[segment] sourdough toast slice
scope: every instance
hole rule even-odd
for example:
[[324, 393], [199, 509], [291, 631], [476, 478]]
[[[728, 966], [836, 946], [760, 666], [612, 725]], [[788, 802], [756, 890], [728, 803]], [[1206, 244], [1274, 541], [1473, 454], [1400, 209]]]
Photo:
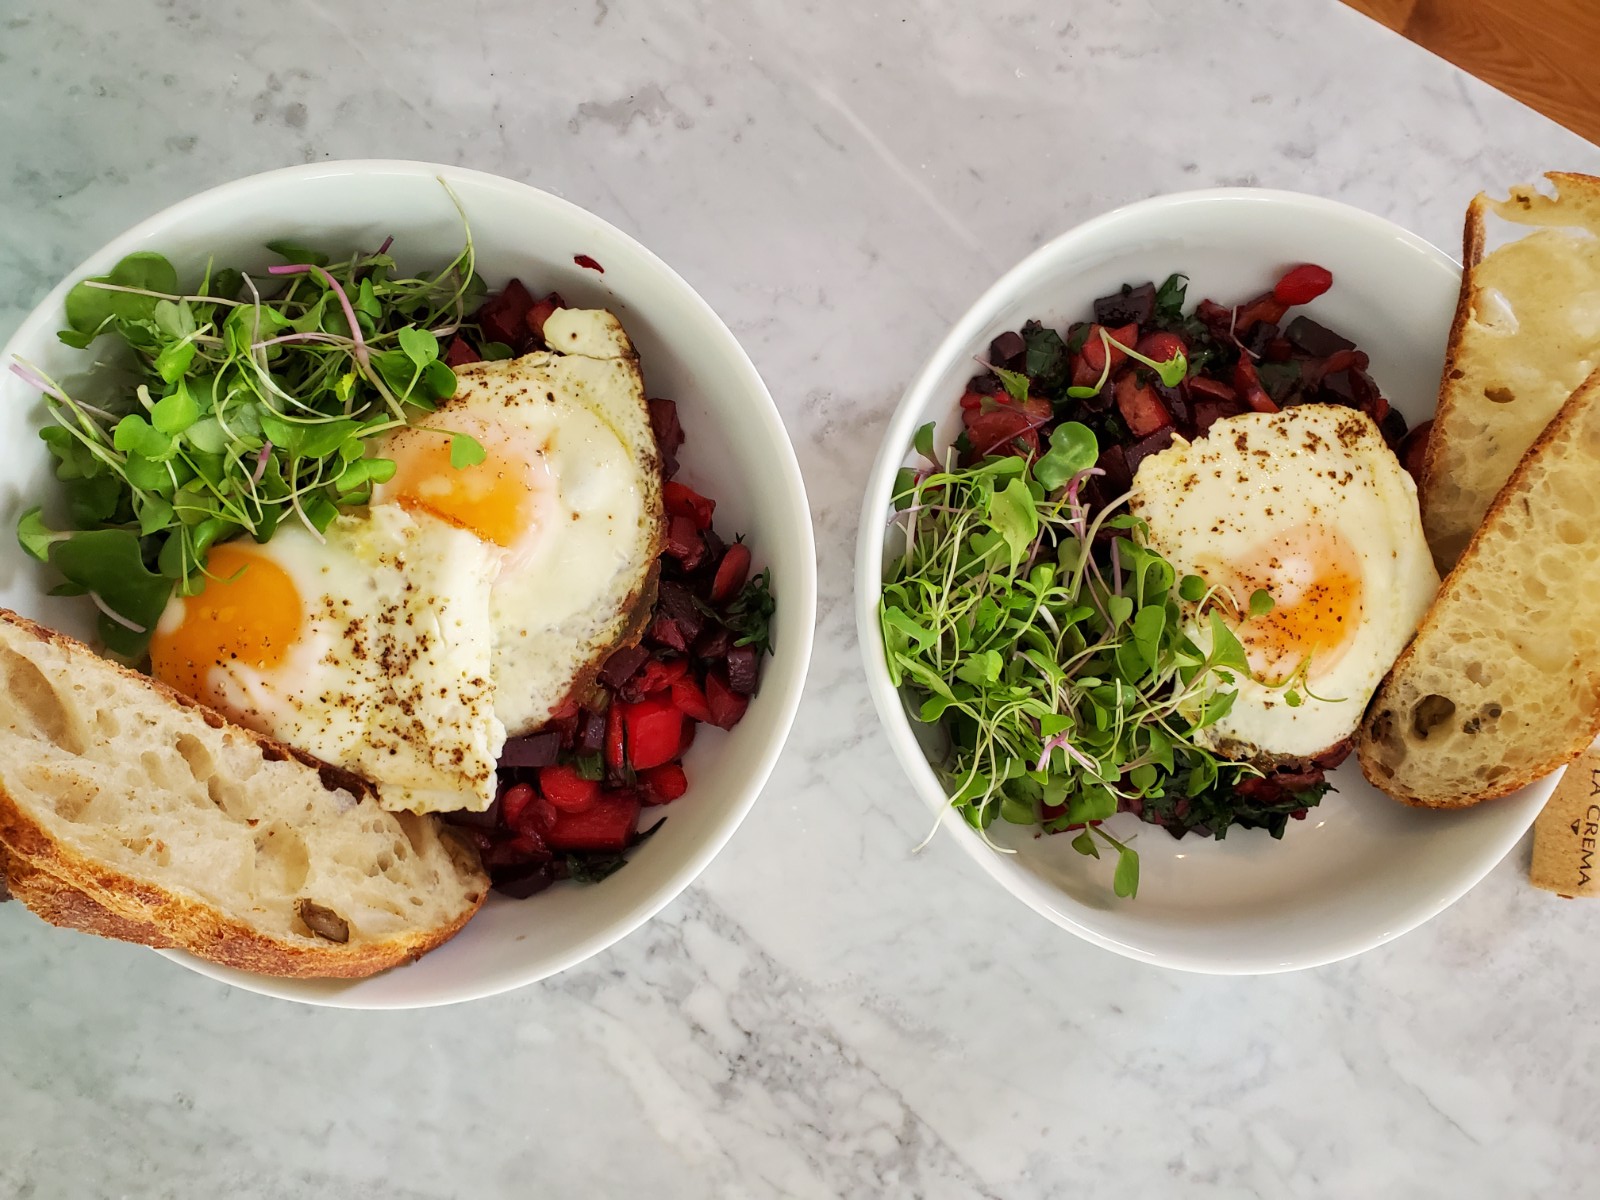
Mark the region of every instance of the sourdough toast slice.
[[1415, 636], [1380, 686], [1356, 735], [1358, 758], [1368, 781], [1392, 797], [1418, 806], [1457, 808], [1506, 795], [1571, 761], [1600, 733], [1600, 418], [1600, 374], [1598, 369], [1573, 393], [1516, 468], [1438, 594]]
[[433, 818], [384, 812], [364, 781], [239, 726], [149, 678], [107, 661], [82, 644], [0, 609], [0, 836], [13, 895], [48, 921], [124, 940], [178, 947], [219, 963], [263, 974], [299, 977], [361, 977], [416, 958], [452, 937], [480, 907], [489, 886], [473, 852], [442, 830]]
[[[1549, 173], [1555, 196], [1547, 196], [1529, 186], [1514, 187], [1504, 202], [1479, 194], [1469, 205], [1465, 222], [1462, 283], [1419, 491], [1424, 529], [1441, 575], [1455, 564], [1506, 480], [1573, 390], [1600, 364], [1600, 178], [1572, 173]], [[1489, 215], [1533, 229], [1485, 255]]]

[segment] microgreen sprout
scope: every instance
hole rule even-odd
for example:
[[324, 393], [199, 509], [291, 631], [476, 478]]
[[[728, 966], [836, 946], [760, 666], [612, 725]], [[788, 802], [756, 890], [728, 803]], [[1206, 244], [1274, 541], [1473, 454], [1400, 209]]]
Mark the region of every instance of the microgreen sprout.
[[[299, 244], [277, 241], [268, 247], [288, 261], [254, 277], [208, 264], [197, 287], [181, 287], [176, 268], [160, 254], [142, 251], [125, 257], [104, 276], [83, 280], [67, 293], [61, 342], [80, 349], [109, 334], [130, 351], [131, 380], [90, 403], [32, 364], [16, 361], [9, 368], [44, 396], [50, 421], [42, 431], [65, 495], [66, 529], [51, 529], [35, 507], [22, 515], [17, 534], [26, 551], [56, 568], [71, 591], [89, 595], [102, 612], [101, 633], [109, 649], [136, 658], [174, 588], [187, 595], [202, 587], [208, 549], [219, 540], [246, 535], [265, 543], [287, 517], [320, 536], [341, 510], [369, 502], [373, 488], [393, 477], [395, 462], [371, 453], [375, 439], [424, 417], [456, 392], [455, 372], [443, 361], [442, 343], [457, 333], [483, 293], [470, 230], [463, 216], [464, 247], [433, 275], [399, 275], [389, 245], [336, 262]], [[465, 433], [449, 432], [451, 463], [462, 470], [484, 461], [485, 447]]]

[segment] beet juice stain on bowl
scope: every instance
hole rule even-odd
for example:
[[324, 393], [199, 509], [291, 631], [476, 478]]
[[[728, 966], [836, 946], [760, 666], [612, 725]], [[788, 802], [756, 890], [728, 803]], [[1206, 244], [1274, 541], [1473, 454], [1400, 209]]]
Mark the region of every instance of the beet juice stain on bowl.
[[[596, 883], [626, 864], [626, 853], [657, 831], [665, 817], [642, 826], [646, 810], [667, 805], [687, 793], [689, 781], [681, 761], [703, 723], [728, 731], [740, 721], [759, 685], [761, 660], [771, 650], [768, 626], [775, 607], [766, 570], [751, 579], [752, 553], [740, 538], [726, 543], [713, 526], [715, 501], [674, 480], [685, 436], [674, 400], [654, 398], [646, 402], [662, 465], [667, 529], [656, 592], [640, 641], [612, 652], [587, 695], [568, 700], [539, 731], [506, 740], [499, 763], [497, 795], [488, 810], [445, 814], [474, 841], [498, 893], [524, 899], [563, 879]], [[477, 330], [456, 335], [443, 358], [451, 366], [544, 350], [544, 323], [567, 303], [556, 292], [537, 299], [515, 278], [467, 320]], [[577, 265], [604, 272], [592, 257], [577, 254]]]
[[576, 265], [582, 268], [596, 271], [597, 273], [604, 274], [605, 269], [596, 259], [587, 254], [579, 254], [575, 255], [573, 260]]

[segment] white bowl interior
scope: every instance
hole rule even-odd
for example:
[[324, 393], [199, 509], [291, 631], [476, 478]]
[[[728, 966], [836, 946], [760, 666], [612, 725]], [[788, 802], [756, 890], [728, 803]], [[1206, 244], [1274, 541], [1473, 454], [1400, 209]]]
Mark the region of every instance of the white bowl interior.
[[[809, 512], [798, 465], [776, 409], [752, 364], [725, 325], [685, 281], [632, 239], [593, 215], [536, 189], [483, 173], [407, 162], [342, 162], [282, 170], [242, 180], [189, 199], [135, 227], [93, 256], [27, 318], [3, 353], [19, 355], [61, 379], [82, 372], [87, 356], [56, 341], [66, 286], [138, 249], [160, 250], [175, 262], [181, 279], [197, 278], [207, 258], [249, 270], [280, 261], [263, 248], [267, 240], [286, 236], [335, 253], [377, 245], [392, 234], [401, 268], [421, 270], [449, 260], [461, 246], [462, 224], [438, 178], [448, 181], [470, 219], [479, 271], [493, 287], [518, 276], [537, 294], [555, 289], [572, 305], [608, 307], [619, 316], [638, 350], [649, 394], [677, 400], [687, 437], [679, 478], [716, 499], [718, 531], [748, 535], [758, 569], [769, 565], [778, 602], [773, 655], [745, 719], [733, 732], [705, 729], [686, 759], [692, 790], [668, 809], [666, 827], [637, 850], [626, 868], [596, 886], [560, 886], [522, 902], [494, 896], [460, 936], [416, 964], [358, 983], [262, 979], [175, 953], [170, 956], [196, 970], [258, 992], [347, 1007], [417, 1007], [490, 995], [548, 976], [597, 952], [648, 919], [696, 876], [731, 835], [771, 772], [796, 710], [810, 653], [815, 613], [816, 566]], [[36, 393], [9, 372], [0, 377], [0, 526], [11, 530], [20, 511], [55, 491], [44, 449], [34, 433], [44, 414]], [[82, 602], [49, 598], [42, 571], [7, 536], [0, 538], [0, 604], [80, 635], [92, 626]], [[588, 254], [604, 268], [603, 274], [573, 262]]]
[[923, 799], [944, 812], [943, 825], [1004, 887], [1067, 930], [1130, 957], [1176, 968], [1221, 973], [1262, 973], [1317, 965], [1358, 953], [1413, 928], [1457, 899], [1501, 859], [1531, 823], [1556, 782], [1553, 776], [1497, 802], [1458, 812], [1419, 811], [1393, 802], [1367, 784], [1353, 760], [1331, 775], [1336, 789], [1277, 843], [1264, 831], [1235, 830], [1223, 841], [1181, 839], [1122, 815], [1107, 826], [1120, 838], [1135, 837], [1143, 874], [1137, 899], [1120, 902], [1110, 890], [1112, 863], [1078, 856], [1063, 837], [1035, 837], [1031, 831], [996, 821], [989, 836], [1017, 853], [995, 853], [951, 808], [926, 754], [935, 745], [888, 681], [875, 612], [888, 547], [885, 534], [893, 476], [906, 463], [914, 430], [934, 419], [945, 442], [957, 432], [956, 401], [993, 336], [1034, 317], [1059, 328], [1090, 313], [1091, 300], [1120, 286], [1183, 272], [1190, 277], [1188, 301], [1240, 302], [1266, 291], [1286, 267], [1310, 260], [1333, 271], [1335, 288], [1304, 311], [1356, 341], [1372, 358], [1371, 372], [1393, 404], [1414, 424], [1431, 416], [1459, 285], [1459, 268], [1446, 254], [1384, 220], [1333, 202], [1287, 193], [1236, 189], [1164, 197], [1129, 206], [1083, 225], [1033, 253], [989, 290], [952, 330], [907, 392], [885, 438], [866, 497], [857, 561], [857, 615], [870, 688], [897, 755]]

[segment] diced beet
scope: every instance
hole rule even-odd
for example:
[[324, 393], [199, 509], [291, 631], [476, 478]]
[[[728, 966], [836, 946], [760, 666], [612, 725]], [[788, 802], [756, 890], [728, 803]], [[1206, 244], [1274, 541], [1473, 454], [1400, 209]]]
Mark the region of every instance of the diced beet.
[[1093, 304], [1096, 322], [1108, 327], [1129, 325], [1145, 325], [1153, 316], [1156, 297], [1156, 288], [1153, 282], [1147, 282], [1136, 287], [1125, 287], [1116, 293], [1096, 299]]
[[491, 868], [517, 865], [540, 861], [547, 861], [550, 855], [547, 841], [534, 832], [519, 832], [508, 838], [498, 839], [482, 856], [484, 865]]
[[1136, 472], [1143, 459], [1168, 447], [1171, 443], [1175, 434], [1175, 429], [1169, 425], [1157, 430], [1127, 446], [1125, 450], [1126, 459], [1130, 470]]
[[1119, 496], [1128, 490], [1132, 481], [1132, 472], [1123, 447], [1114, 443], [1106, 446], [1101, 450], [1096, 465], [1104, 473], [1103, 481], [1112, 498]]
[[599, 797], [600, 781], [585, 779], [572, 765], [556, 764], [542, 768], [539, 772], [539, 791], [559, 813], [581, 812], [593, 805]]
[[736, 693], [747, 696], [755, 694], [757, 683], [759, 657], [754, 646], [735, 646], [727, 655], [727, 675], [730, 688]]
[[1198, 375], [1186, 380], [1192, 399], [1197, 403], [1203, 400], [1221, 401], [1230, 404], [1238, 403], [1238, 394], [1226, 383], [1206, 375]]
[[1350, 371], [1346, 370], [1326, 375], [1321, 381], [1318, 399], [1325, 403], [1333, 403], [1352, 407], [1356, 406], [1354, 387]]
[[1162, 428], [1173, 426], [1173, 417], [1150, 386], [1139, 381], [1136, 372], [1129, 370], [1116, 379], [1114, 394], [1118, 410], [1134, 439], [1144, 438]]
[[452, 338], [443, 357], [445, 364], [453, 368], [468, 365], [481, 360], [481, 354], [463, 337], [457, 336]]
[[1398, 448], [1398, 455], [1403, 467], [1419, 482], [1423, 472], [1433, 421], [1430, 419], [1412, 429], [1405, 437]]
[[705, 544], [699, 533], [694, 518], [686, 516], [672, 516], [668, 521], [664, 549], [666, 553], [679, 561], [687, 572], [694, 570], [705, 557]]
[[653, 398], [647, 401], [650, 418], [660, 454], [664, 476], [670, 479], [678, 470], [677, 454], [684, 442], [685, 437], [679, 418], [675, 402], [665, 399]]
[[622, 717], [627, 739], [627, 761], [636, 771], [658, 766], [677, 757], [681, 747], [683, 714], [667, 697], [648, 697], [638, 702], [622, 705]]
[[643, 802], [649, 805], [663, 805], [682, 797], [687, 792], [688, 780], [683, 767], [677, 763], [668, 763], [641, 773], [640, 780]]
[[1264, 357], [1267, 345], [1279, 337], [1280, 329], [1276, 323], [1265, 321], [1258, 321], [1250, 330], [1248, 335], [1241, 338], [1241, 342], [1245, 350], [1256, 357]]
[[650, 637], [682, 653], [686, 653], [704, 628], [705, 618], [693, 595], [682, 584], [667, 582], [660, 585], [655, 617], [650, 626]]
[[1407, 424], [1402, 414], [1397, 410], [1387, 406], [1385, 401], [1385, 410], [1378, 422], [1381, 431], [1387, 443], [1392, 447], [1400, 445], [1407, 435]]
[[1328, 291], [1333, 284], [1333, 276], [1328, 270], [1315, 264], [1306, 263], [1292, 268], [1278, 281], [1273, 293], [1276, 300], [1286, 306], [1306, 305]]
[[707, 676], [705, 683], [705, 693], [711, 716], [709, 723], [723, 729], [731, 729], [743, 718], [749, 702], [748, 697], [735, 692], [727, 680], [714, 672]]
[[736, 596], [747, 580], [751, 564], [751, 551], [742, 543], [737, 542], [727, 548], [717, 568], [710, 592], [709, 601], [714, 605], [726, 604]]
[[716, 503], [683, 484], [672, 480], [665, 483], [663, 490], [664, 507], [669, 515], [689, 517], [693, 521], [697, 530], [703, 531], [711, 526]]
[[1191, 427], [1193, 416], [1186, 386], [1169, 387], [1156, 381], [1149, 384], [1170, 414], [1180, 430]]
[[499, 293], [490, 297], [478, 310], [475, 319], [488, 340], [515, 346], [527, 338], [527, 318], [534, 302], [533, 297], [519, 280], [513, 278]]
[[552, 849], [563, 851], [592, 850], [620, 851], [627, 848], [633, 838], [641, 808], [641, 801], [631, 792], [611, 792], [603, 795], [584, 812], [560, 814], [546, 841]]
[[1204, 434], [1214, 422], [1220, 419], [1236, 415], [1246, 410], [1244, 406], [1236, 401], [1213, 399], [1199, 399], [1194, 404], [1194, 427], [1197, 435]]
[[1215, 336], [1225, 339], [1233, 321], [1233, 310], [1208, 299], [1203, 299], [1196, 308], [1195, 315]]
[[644, 646], [634, 645], [619, 649], [610, 656], [600, 671], [599, 678], [604, 685], [613, 689], [619, 688], [631, 678], [651, 656], [649, 652]]
[[[673, 704], [688, 718], [694, 721], [710, 722], [711, 714], [704, 692], [696, 681], [687, 676], [673, 683], [670, 693]], [[685, 734], [692, 733], [692, 725], [685, 730]]]
[[1298, 315], [1288, 325], [1284, 332], [1288, 340], [1297, 348], [1314, 357], [1324, 358], [1342, 350], [1355, 350], [1354, 343], [1305, 315]]
[[576, 748], [582, 754], [595, 754], [604, 751], [606, 738], [607, 716], [602, 712], [584, 712], [580, 720]]
[[672, 618], [658, 614], [651, 621], [646, 631], [647, 638], [652, 641], [681, 653], [686, 653], [691, 643], [682, 625]]
[[556, 879], [548, 861], [511, 868], [505, 868], [495, 871], [491, 877], [492, 887], [498, 893], [514, 899], [525, 899], [550, 887]]
[[1004, 369], [1018, 369], [1021, 364], [1017, 361], [1026, 353], [1026, 344], [1022, 336], [1014, 331], [1006, 331], [992, 340], [989, 353], [991, 363]]
[[484, 830], [494, 829], [500, 824], [503, 789], [497, 795], [488, 808], [479, 812], [460, 810], [445, 813], [440, 816], [443, 821], [454, 826]]
[[553, 293], [534, 303], [527, 313], [526, 322], [529, 331], [542, 342], [544, 341], [544, 327], [547, 320], [561, 307], [559, 297]]
[[719, 624], [707, 630], [695, 640], [692, 648], [694, 657], [703, 661], [712, 661], [724, 658], [732, 646], [732, 637], [729, 631]]
[[1036, 422], [1024, 412], [1013, 408], [1004, 408], [971, 416], [967, 423], [967, 433], [972, 446], [971, 458], [975, 461], [988, 456], [1021, 453], [1031, 456], [1038, 452], [1039, 446]]
[[720, 564], [723, 555], [727, 544], [713, 527], [708, 527], [701, 533], [706, 546], [706, 564]]
[[531, 734], [505, 739], [498, 765], [502, 768], [537, 768], [557, 762], [562, 738], [559, 732], [546, 730]]

